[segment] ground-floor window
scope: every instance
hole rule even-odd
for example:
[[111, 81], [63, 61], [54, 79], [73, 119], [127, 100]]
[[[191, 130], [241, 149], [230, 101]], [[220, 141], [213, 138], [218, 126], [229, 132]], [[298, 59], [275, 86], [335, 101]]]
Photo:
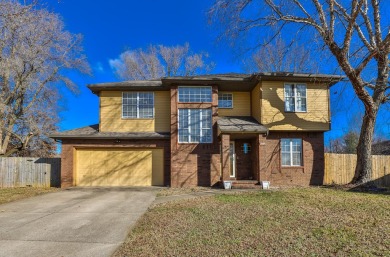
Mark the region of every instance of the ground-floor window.
[[282, 140], [281, 138], [281, 150], [282, 162], [282, 166], [302, 166], [302, 139], [287, 138], [283, 138]]

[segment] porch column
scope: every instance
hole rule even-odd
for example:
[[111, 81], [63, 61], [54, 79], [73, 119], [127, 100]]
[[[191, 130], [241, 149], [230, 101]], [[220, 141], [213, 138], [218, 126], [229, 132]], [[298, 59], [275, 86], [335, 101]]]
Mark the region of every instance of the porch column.
[[267, 179], [267, 177], [265, 173], [267, 164], [266, 163], [266, 155], [265, 157], [266, 151], [265, 152], [266, 144], [266, 136], [262, 134], [259, 134], [256, 138], [256, 157], [258, 161], [257, 164], [258, 162], [257, 170], [258, 168], [258, 176], [257, 180], [260, 181], [268, 180]]
[[230, 135], [228, 134], [222, 134], [221, 137], [221, 159], [222, 165], [221, 163], [222, 168], [221, 173], [221, 177], [222, 181], [225, 181], [230, 179]]

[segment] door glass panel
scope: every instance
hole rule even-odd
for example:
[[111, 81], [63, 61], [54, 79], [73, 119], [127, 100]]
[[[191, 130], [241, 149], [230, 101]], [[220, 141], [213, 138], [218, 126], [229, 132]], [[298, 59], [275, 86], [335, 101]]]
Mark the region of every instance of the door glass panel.
[[231, 144], [230, 142], [230, 177], [235, 177], [235, 149], [233, 141]]

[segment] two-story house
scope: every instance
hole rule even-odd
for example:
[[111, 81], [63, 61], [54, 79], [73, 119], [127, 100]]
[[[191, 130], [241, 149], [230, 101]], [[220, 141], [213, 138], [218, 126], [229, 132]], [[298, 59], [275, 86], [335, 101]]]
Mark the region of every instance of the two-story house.
[[51, 137], [62, 141], [62, 156], [61, 179], [62, 187], [75, 186], [166, 186], [179, 187], [212, 186], [218, 185], [223, 181], [232, 181], [236, 183], [253, 184], [263, 181], [270, 181], [272, 185], [322, 185], [324, 170], [324, 132], [330, 130], [330, 116], [329, 87], [338, 82], [342, 77], [333, 75], [276, 73], [260, 73], [250, 75], [237, 74], [208, 75], [189, 77], [168, 77], [156, 80], [93, 84], [88, 86], [91, 91], [99, 97], [99, 124], [58, 133]]

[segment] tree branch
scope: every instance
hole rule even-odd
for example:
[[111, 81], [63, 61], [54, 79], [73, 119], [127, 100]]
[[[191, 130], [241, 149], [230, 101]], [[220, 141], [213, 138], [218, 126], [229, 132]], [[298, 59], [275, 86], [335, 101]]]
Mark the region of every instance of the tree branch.
[[376, 45], [380, 46], [379, 45], [383, 42], [382, 41], [381, 34], [382, 36], [381, 30], [381, 26], [380, 21], [381, 23], [379, 7], [379, 2], [376, 0], [371, 0], [371, 4], [373, 8], [374, 18], [373, 16], [374, 20], [375, 33]]
[[342, 51], [346, 54], [349, 52], [352, 35], [353, 34], [356, 22], [356, 20], [358, 16], [361, 4], [363, 3], [363, 0], [353, 0], [352, 5], [352, 10], [346, 31], [343, 43]]

